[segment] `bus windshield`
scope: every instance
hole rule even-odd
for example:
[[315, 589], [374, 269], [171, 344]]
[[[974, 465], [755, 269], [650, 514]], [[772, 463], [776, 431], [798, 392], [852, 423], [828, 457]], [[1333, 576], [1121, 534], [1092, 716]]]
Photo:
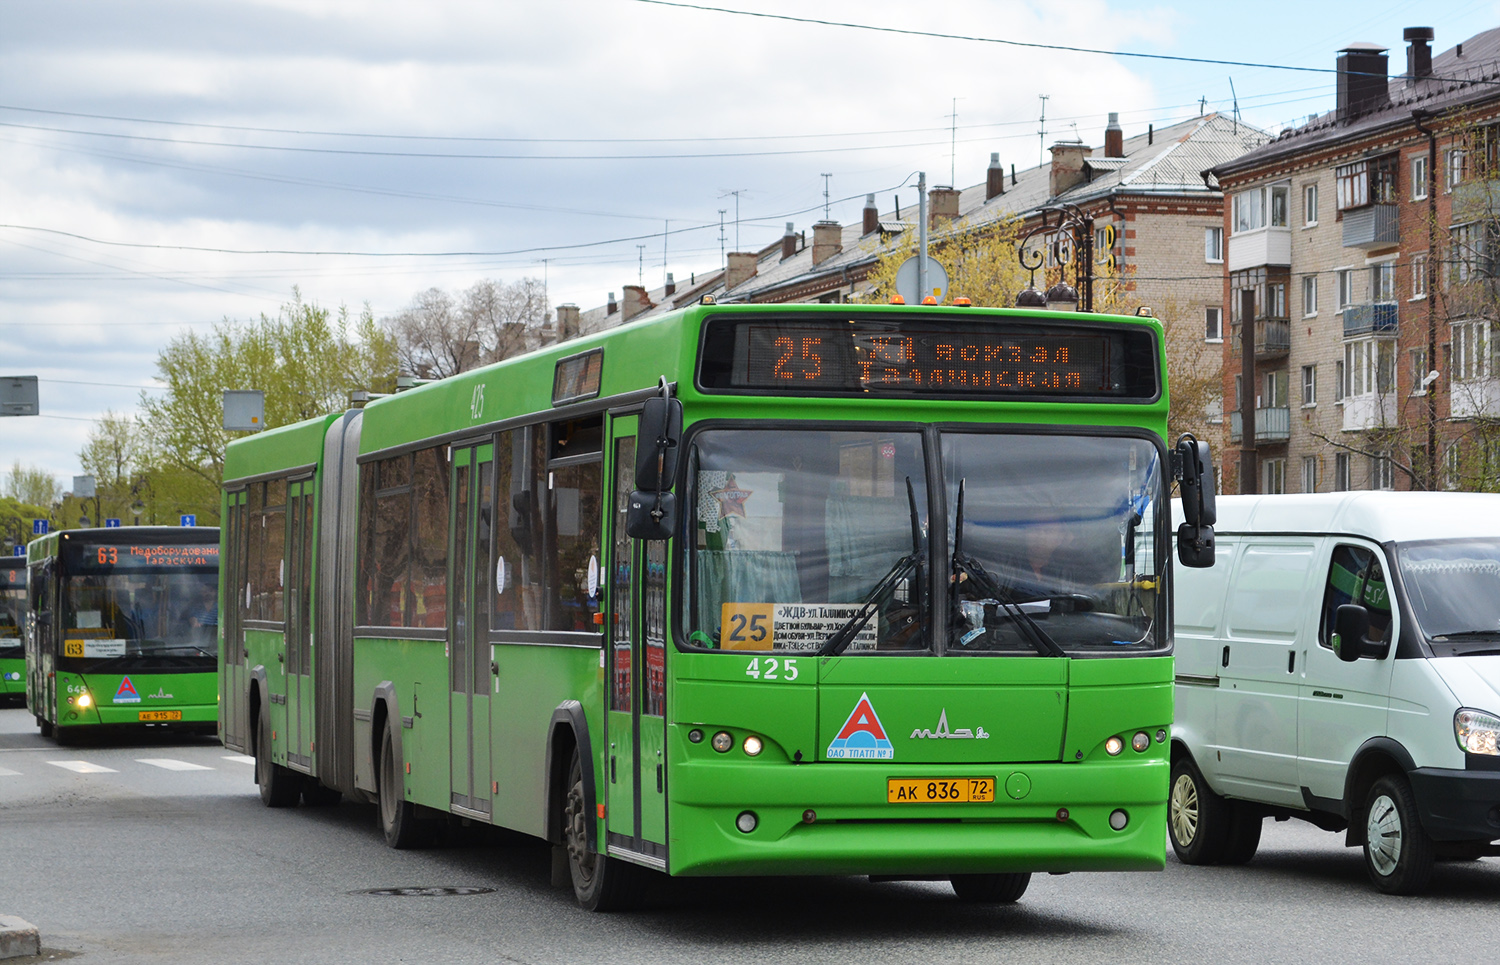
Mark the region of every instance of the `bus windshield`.
[[1399, 569], [1416, 622], [1439, 656], [1500, 652], [1500, 539], [1482, 538], [1404, 543], [1396, 547]]
[[[937, 610], [929, 599], [928, 490], [923, 436], [915, 431], [849, 431], [718, 429], [698, 433], [690, 450], [688, 644], [709, 649], [851, 654], [932, 651], [934, 619], [946, 627], [948, 655], [1154, 652], [1166, 644], [1161, 628], [1159, 519], [1165, 492], [1158, 449], [1141, 438], [943, 432], [940, 447], [949, 516], [946, 528], [953, 590]], [[960, 487], [965, 497], [962, 532], [956, 526]]]
[[213, 661], [219, 612], [216, 598], [218, 577], [212, 573], [114, 572], [69, 577], [63, 592], [63, 651], [66, 657], [124, 662], [137, 669]]
[[950, 613], [949, 653], [1049, 652], [1049, 643], [1065, 653], [1157, 650], [1163, 645], [1156, 593], [1161, 581], [1157, 526], [1164, 490], [1158, 449], [1145, 439], [962, 432], [943, 434], [942, 453], [954, 590]]
[[[24, 587], [0, 587], [0, 657], [22, 657], [21, 629], [26, 607], [26, 591]], [[24, 581], [24, 570], [21, 570], [22, 577]]]

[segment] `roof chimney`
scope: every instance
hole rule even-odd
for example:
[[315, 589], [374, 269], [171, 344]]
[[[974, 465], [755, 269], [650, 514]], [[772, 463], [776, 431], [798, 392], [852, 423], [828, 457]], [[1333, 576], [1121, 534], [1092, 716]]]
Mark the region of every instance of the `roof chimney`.
[[674, 295], [676, 291], [676, 286], [673, 273], [669, 272], [666, 275], [666, 280], [664, 286], [664, 295], [669, 296]]
[[1005, 171], [999, 160], [999, 152], [992, 152], [989, 166], [986, 175], [986, 202], [1004, 193]]
[[1049, 196], [1056, 197], [1085, 180], [1084, 160], [1092, 154], [1092, 149], [1079, 142], [1058, 142], [1050, 149], [1052, 156], [1049, 186]]
[[725, 290], [730, 290], [742, 284], [755, 276], [757, 272], [757, 255], [752, 252], [733, 252], [728, 254], [725, 281]]
[[814, 224], [813, 229], [812, 259], [814, 267], [837, 254], [841, 251], [842, 226], [838, 222], [830, 221], [821, 221]]
[[565, 340], [575, 337], [580, 334], [580, 310], [575, 304], [567, 303], [558, 306], [556, 310], [556, 328], [560, 339]]
[[866, 195], [866, 201], [862, 213], [862, 236], [867, 236], [879, 230], [879, 214], [874, 193]]
[[797, 245], [798, 237], [795, 231], [793, 222], [786, 222], [786, 229], [781, 242], [781, 259], [784, 260], [793, 257], [797, 252]]
[[1339, 121], [1346, 121], [1365, 113], [1388, 106], [1390, 102], [1387, 83], [1388, 59], [1385, 48], [1374, 43], [1352, 43], [1340, 51], [1336, 61], [1337, 79], [1336, 90], [1337, 116]]
[[1125, 158], [1123, 147], [1123, 131], [1118, 121], [1118, 112], [1109, 112], [1108, 121], [1104, 136], [1104, 158]]
[[629, 320], [654, 306], [649, 297], [643, 285], [625, 285], [623, 291], [622, 322]]
[[1408, 42], [1407, 55], [1407, 74], [1410, 82], [1422, 78], [1429, 77], [1432, 73], [1432, 55], [1430, 45], [1436, 34], [1432, 27], [1409, 27], [1404, 30], [1402, 38]]
[[929, 190], [929, 230], [935, 229], [956, 219], [959, 214], [960, 192], [950, 186], [935, 186]]
[[608, 300], [606, 308], [606, 315], [612, 315], [617, 312], [619, 307], [617, 303], [615, 294], [611, 291], [608, 295]]

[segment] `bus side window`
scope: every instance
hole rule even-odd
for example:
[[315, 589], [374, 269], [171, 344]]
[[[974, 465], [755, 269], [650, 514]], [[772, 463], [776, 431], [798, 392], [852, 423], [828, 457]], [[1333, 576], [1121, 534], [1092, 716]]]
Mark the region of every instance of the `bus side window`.
[[519, 580], [523, 541], [526, 536], [526, 528], [521, 522], [522, 508], [528, 504], [528, 499], [518, 499], [514, 488], [517, 480], [524, 479], [525, 429], [499, 432], [495, 448], [496, 477], [494, 518], [497, 524], [494, 529], [493, 596], [491, 615], [493, 629], [503, 630], [526, 629]]

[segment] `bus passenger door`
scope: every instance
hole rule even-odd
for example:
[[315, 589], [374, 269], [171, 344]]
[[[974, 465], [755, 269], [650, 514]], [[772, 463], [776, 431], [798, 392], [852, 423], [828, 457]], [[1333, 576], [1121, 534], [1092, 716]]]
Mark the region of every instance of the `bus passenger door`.
[[448, 596], [450, 688], [451, 806], [488, 817], [492, 812], [493, 791], [490, 748], [490, 699], [493, 659], [489, 642], [489, 574], [492, 551], [493, 445], [456, 447], [452, 459], [450, 562]]
[[666, 544], [630, 540], [625, 524], [629, 495], [634, 487], [637, 417], [612, 419], [610, 441], [612, 492], [606, 647], [609, 653], [606, 772], [604, 778], [608, 843], [615, 849], [659, 860], [664, 868], [667, 853], [665, 828], [664, 673], [663, 598], [651, 592], [664, 589]]
[[227, 493], [227, 513], [224, 523], [226, 535], [224, 542], [227, 553], [220, 559], [222, 595], [219, 619], [222, 631], [220, 661], [220, 714], [223, 727], [222, 740], [226, 747], [243, 752], [249, 752], [247, 712], [248, 708], [245, 647], [242, 624], [246, 603], [246, 490]]
[[313, 707], [314, 698], [311, 674], [311, 573], [312, 549], [315, 541], [313, 511], [315, 489], [312, 478], [289, 482], [287, 501], [289, 536], [286, 557], [286, 634], [283, 651], [285, 663], [287, 708], [286, 713], [286, 730], [289, 766], [304, 772], [312, 773]]

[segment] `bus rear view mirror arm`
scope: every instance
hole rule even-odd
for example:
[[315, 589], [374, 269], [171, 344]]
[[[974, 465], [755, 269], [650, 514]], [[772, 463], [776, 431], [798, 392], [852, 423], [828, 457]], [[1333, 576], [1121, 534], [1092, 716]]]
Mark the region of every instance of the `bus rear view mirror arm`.
[[1357, 604], [1344, 604], [1337, 608], [1335, 618], [1335, 635], [1332, 643], [1336, 655], [1345, 662], [1353, 662], [1362, 657], [1383, 659], [1389, 651], [1390, 642], [1374, 641], [1367, 638], [1370, 624], [1368, 610]]
[[672, 537], [676, 524], [675, 494], [668, 492], [648, 492], [637, 490], [630, 493], [626, 522], [627, 535], [632, 539], [653, 540], [668, 540]]
[[1173, 474], [1179, 483], [1184, 520], [1177, 532], [1178, 554], [1182, 565], [1193, 568], [1208, 568], [1213, 566], [1215, 557], [1213, 525], [1217, 520], [1212, 460], [1208, 442], [1197, 440], [1191, 433], [1183, 433], [1172, 454]]

